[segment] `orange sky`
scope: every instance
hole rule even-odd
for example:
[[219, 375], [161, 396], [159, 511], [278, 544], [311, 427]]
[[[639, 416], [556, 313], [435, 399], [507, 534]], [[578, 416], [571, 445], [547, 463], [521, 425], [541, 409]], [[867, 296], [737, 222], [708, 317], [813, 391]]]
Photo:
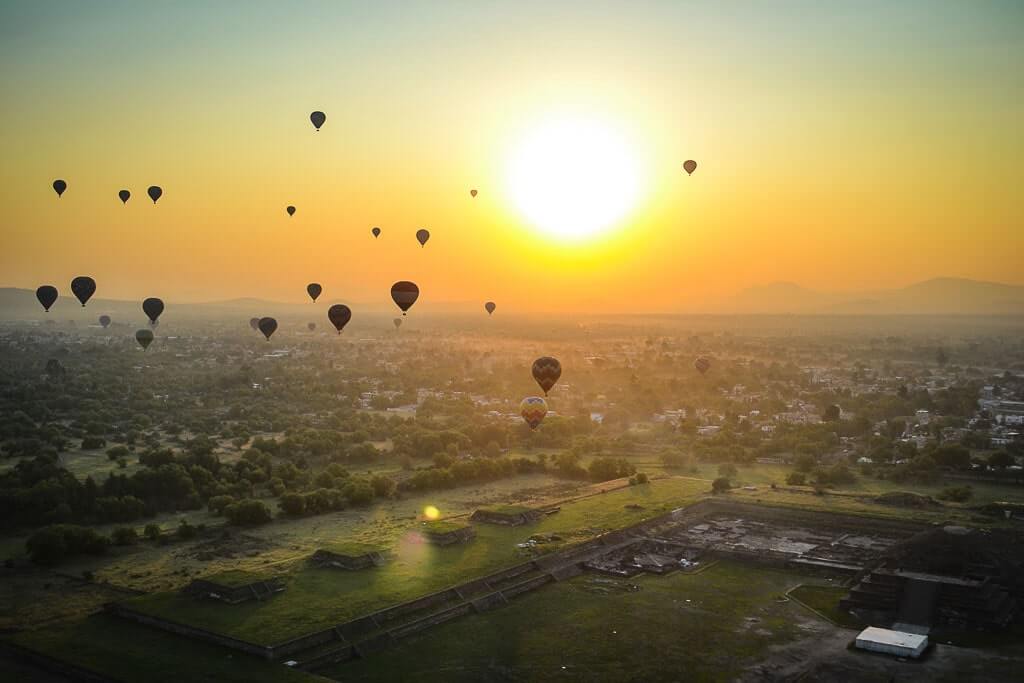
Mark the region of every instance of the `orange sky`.
[[[91, 7], [76, 3], [7, 9], [0, 33], [0, 203], [3, 207], [0, 286], [66, 285], [78, 273], [96, 277], [99, 297], [204, 301], [245, 296], [300, 302], [307, 281], [323, 282], [326, 298], [385, 304], [391, 282], [411, 278], [432, 301], [497, 301], [504, 311], [685, 311], [705, 308], [747, 286], [783, 279], [828, 290], [877, 289], [943, 275], [1024, 284], [1024, 204], [1019, 161], [1024, 155], [1023, 10], [1016, 3], [865, 3], [830, 9], [815, 3], [738, 3], [725, 10], [696, 3], [484, 3], [308, 4], [294, 8], [255, 3], [242, 21], [235, 10], [187, 3], [156, 9]], [[536, 228], [511, 198], [506, 171], [518, 140], [553, 117], [597, 118], [626, 131], [645, 180], [637, 204], [606, 234], [567, 244]], [[329, 114], [324, 130], [315, 133], [307, 117], [316, 108]], [[161, 184], [166, 194], [155, 207], [144, 195], [148, 184]], [[423, 250], [412, 236], [421, 226], [433, 233]], [[57, 177], [70, 187], [59, 201], [49, 185]], [[688, 157], [700, 164], [689, 178], [680, 167]], [[115, 196], [125, 186], [134, 194], [126, 207]]]

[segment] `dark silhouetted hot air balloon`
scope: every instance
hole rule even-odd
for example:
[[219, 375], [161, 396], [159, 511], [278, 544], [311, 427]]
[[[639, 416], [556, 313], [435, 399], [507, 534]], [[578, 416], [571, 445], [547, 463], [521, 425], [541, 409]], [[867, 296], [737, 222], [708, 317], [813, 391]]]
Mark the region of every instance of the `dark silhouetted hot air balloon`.
[[532, 369], [532, 375], [546, 395], [559, 379], [561, 374], [561, 366], [559, 361], [552, 357], [540, 357], [533, 362]]
[[105, 314], [100, 316], [98, 320], [100, 324], [104, 329], [108, 328], [111, 323], [111, 317]]
[[136, 340], [145, 351], [147, 349], [154, 339], [154, 335], [152, 331], [148, 329], [139, 329], [135, 335]]
[[162, 195], [162, 188], [156, 185], [148, 187], [147, 192], [148, 196], [152, 199], [154, 205]]
[[254, 317], [250, 319], [249, 323], [251, 327], [255, 331], [259, 331], [259, 322], [260, 318]]
[[345, 325], [351, 320], [352, 314], [351, 309], [347, 306], [343, 304], [335, 304], [330, 307], [328, 311], [328, 317], [330, 321], [334, 326], [338, 332], [340, 334]]
[[310, 119], [312, 123], [317, 131], [323, 126], [326, 120], [326, 114], [320, 111], [315, 111], [310, 114]]
[[289, 216], [293, 216], [295, 214], [296, 210], [295, 206], [290, 205], [286, 207], [286, 212], [287, 212]]
[[395, 318], [394, 320], [393, 318], [393, 323], [396, 329], [400, 328], [400, 327], [402, 323], [402, 318]]
[[415, 283], [407, 281], [401, 281], [394, 283], [391, 289], [391, 295], [393, 300], [402, 311], [404, 316], [409, 309], [416, 301], [419, 295], [419, 288]]
[[317, 283], [310, 283], [307, 287], [307, 292], [313, 301], [314, 303], [322, 292], [322, 286]]
[[316, 323], [310, 321], [307, 325], [308, 330], [312, 332], [316, 329]]
[[493, 313], [496, 308], [496, 304], [491, 301], [489, 301], [485, 303], [485, 308], [489, 315]]
[[71, 281], [71, 290], [83, 307], [96, 291], [96, 284], [92, 277], [85, 276], [78, 276]]
[[425, 229], [419, 229], [416, 233], [416, 239], [423, 247], [429, 239], [430, 235], [429, 231]]
[[126, 189], [122, 189], [117, 193], [124, 205], [129, 200], [131, 195], [130, 191]]
[[37, 287], [36, 294], [37, 299], [44, 308], [47, 313], [51, 306], [55, 303], [58, 298], [58, 292], [55, 287], [48, 285]]
[[152, 297], [144, 300], [142, 306], [143, 311], [145, 312], [149, 319], [151, 324], [155, 325], [164, 310], [164, 302], [158, 298]]
[[381, 229], [378, 227], [373, 227], [371, 231], [374, 237], [377, 238], [381, 233]]
[[520, 413], [526, 423], [534, 430], [541, 424], [548, 410], [546, 402], [542, 397], [528, 397], [523, 399], [520, 405]]
[[683, 165], [685, 171], [690, 175], [695, 171], [697, 167], [697, 163], [693, 160], [686, 160]]
[[694, 362], [694, 367], [703, 375], [709, 370], [711, 366], [711, 362], [708, 358], [704, 357], [698, 357]]
[[58, 179], [52, 182], [52, 186], [59, 198], [60, 198], [67, 188], [67, 184], [63, 179]]
[[475, 197], [474, 198], [477, 196], [478, 192], [476, 189], [471, 189], [470, 191], [471, 197]]
[[271, 317], [264, 317], [259, 320], [258, 325], [259, 329], [265, 336], [267, 341], [269, 342], [270, 338], [276, 330], [278, 326], [277, 321]]

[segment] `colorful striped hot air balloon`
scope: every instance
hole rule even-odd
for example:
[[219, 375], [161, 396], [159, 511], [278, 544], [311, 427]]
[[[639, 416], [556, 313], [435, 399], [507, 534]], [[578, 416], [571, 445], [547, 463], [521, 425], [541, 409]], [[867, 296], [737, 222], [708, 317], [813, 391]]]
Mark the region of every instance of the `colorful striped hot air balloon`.
[[534, 430], [541, 424], [548, 410], [546, 402], [542, 397], [528, 397], [523, 399], [520, 405], [520, 413], [526, 423]]

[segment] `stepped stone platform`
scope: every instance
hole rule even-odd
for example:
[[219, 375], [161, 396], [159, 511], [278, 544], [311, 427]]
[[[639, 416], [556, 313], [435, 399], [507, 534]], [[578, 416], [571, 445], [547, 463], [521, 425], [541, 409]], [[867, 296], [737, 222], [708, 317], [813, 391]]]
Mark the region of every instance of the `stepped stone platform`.
[[280, 577], [262, 577], [244, 572], [233, 571], [213, 575], [194, 580], [182, 589], [183, 594], [202, 599], [212, 599], [228, 604], [236, 604], [254, 600], [261, 601], [285, 590], [285, 582]]
[[497, 506], [499, 507], [480, 508], [471, 515], [470, 519], [475, 522], [479, 522], [512, 526], [518, 526], [535, 522], [543, 518], [544, 512], [523, 506]]

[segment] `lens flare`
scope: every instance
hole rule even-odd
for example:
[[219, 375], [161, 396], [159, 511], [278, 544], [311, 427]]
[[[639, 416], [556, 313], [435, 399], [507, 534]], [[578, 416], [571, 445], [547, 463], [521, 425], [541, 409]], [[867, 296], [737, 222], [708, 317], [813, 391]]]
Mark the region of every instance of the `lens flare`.
[[432, 505], [429, 505], [424, 508], [423, 513], [424, 517], [429, 520], [437, 520], [440, 516], [440, 512], [438, 508]]

